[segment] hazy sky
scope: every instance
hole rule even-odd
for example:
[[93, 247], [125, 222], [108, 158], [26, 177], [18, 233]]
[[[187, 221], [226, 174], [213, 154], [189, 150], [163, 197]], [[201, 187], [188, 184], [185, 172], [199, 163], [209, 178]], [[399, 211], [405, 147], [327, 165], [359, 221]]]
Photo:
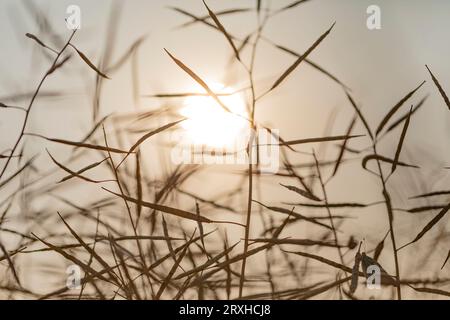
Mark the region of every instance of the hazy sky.
[[[450, 26], [450, 1], [389, 0], [311, 0], [294, 9], [274, 17], [263, 31], [264, 36], [278, 44], [302, 53], [326, 30], [336, 21], [334, 29], [309, 58], [338, 77], [349, 87], [372, 127], [376, 126], [388, 110], [400, 99], [424, 80], [428, 81], [410, 102], [415, 103], [429, 93], [427, 103], [412, 120], [405, 157], [414, 152], [425, 176], [444, 163], [450, 166], [449, 124], [449, 112], [427, 73], [425, 64], [429, 65], [442, 84], [450, 93], [450, 42], [447, 37]], [[47, 18], [53, 30], [64, 40], [71, 34], [64, 22], [67, 6], [73, 3], [81, 7], [82, 27], [77, 33], [73, 42], [97, 64], [103, 59], [106, 35], [112, 30], [117, 29], [117, 40], [112, 48], [112, 62], [117, 61], [137, 38], [148, 35], [138, 52], [139, 95], [199, 90], [197, 86], [168, 56], [163, 49], [167, 49], [193, 69], [207, 81], [224, 82], [224, 68], [239, 73], [239, 66], [227, 67], [232, 52], [223, 35], [200, 24], [180, 29], [175, 28], [191, 19], [169, 9], [174, 6], [200, 16], [207, 14], [201, 0], [155, 1], [134, 0], [126, 1], [65, 1], [38, 0], [32, 2]], [[335, 83], [307, 65], [300, 65], [281, 86], [262, 99], [256, 113], [257, 120], [278, 129], [285, 139], [298, 139], [323, 135], [329, 116], [335, 110], [339, 110], [331, 134], [344, 134], [353, 112], [341, 88]], [[26, 1], [0, 0], [0, 39], [1, 43], [0, 64], [0, 102], [22, 105], [28, 100], [7, 100], [8, 95], [33, 91], [51, 61], [33, 41], [25, 37], [25, 33], [41, 34], [39, 23], [27, 8]], [[81, 61], [73, 58], [64, 75], [54, 75], [46, 82], [44, 91], [62, 90], [68, 94], [62, 99], [38, 99], [31, 116], [29, 131], [72, 140], [80, 139], [91, 127], [92, 98], [85, 93], [93, 93], [96, 75]], [[134, 111], [130, 66], [126, 66], [105, 83], [101, 108], [102, 116], [113, 111], [120, 113]], [[257, 91], [262, 94], [295, 59], [263, 42], [258, 49], [255, 74]], [[243, 38], [255, 28], [256, 17], [253, 11], [220, 18], [227, 30], [238, 38]], [[17, 122], [21, 115], [8, 110], [0, 118], [0, 149], [7, 149], [17, 134]], [[353, 199], [365, 198], [376, 185], [367, 174], [369, 181], [357, 179], [348, 181]], [[209, 0], [208, 4], [214, 11], [254, 6], [256, 1], [239, 1]], [[366, 25], [366, 9], [371, 5], [378, 5], [381, 10], [381, 30], [369, 30]], [[398, 133], [384, 141], [382, 150], [393, 155], [398, 139]], [[141, 108], [157, 107], [161, 102], [153, 99], [143, 98], [138, 101]], [[329, 186], [336, 189], [337, 196], [349, 197], [348, 191], [340, 187], [341, 179]], [[285, 6], [293, 1], [267, 1], [263, 4], [276, 8]], [[108, 21], [112, 6], [118, 6], [120, 14], [110, 25]], [[430, 186], [443, 184], [446, 176], [431, 176]], [[235, 89], [245, 86], [247, 82], [238, 78], [230, 82]], [[58, 48], [58, 43], [48, 35], [41, 38], [45, 43]], [[32, 144], [30, 149], [42, 152], [42, 147]], [[358, 125], [355, 133], [363, 133], [363, 127]], [[399, 188], [398, 193], [408, 193], [407, 189]], [[409, 225], [399, 226], [406, 229]]]
[[[424, 65], [429, 64], [444, 85], [450, 85], [450, 64], [447, 58], [450, 52], [450, 43], [446, 40], [449, 27], [450, 2], [446, 1], [364, 1], [358, 0], [326, 1], [316, 0], [305, 3], [297, 8], [273, 18], [263, 33], [276, 43], [301, 53], [336, 20], [336, 25], [330, 37], [309, 57], [343, 80], [353, 91], [354, 95], [375, 125], [383, 113], [408, 91], [429, 78]], [[210, 81], [222, 81], [224, 68], [232, 52], [222, 35], [199, 24], [179, 30], [173, 28], [190, 19], [169, 9], [170, 6], [176, 6], [201, 16], [207, 14], [202, 2], [194, 0], [174, 1], [34, 1], [35, 5], [44, 12], [54, 30], [65, 39], [69, 34], [64, 22], [68, 4], [78, 4], [82, 11], [82, 28], [74, 40], [95, 62], [101, 59], [111, 4], [120, 5], [120, 16], [117, 22], [117, 41], [114, 48], [112, 61], [118, 58], [131, 43], [146, 33], [148, 37], [139, 53], [141, 88], [141, 94], [188, 89], [193, 87], [192, 80], [179, 70], [163, 51], [165, 47]], [[309, 67], [302, 65], [277, 92], [262, 101], [257, 114], [261, 119], [268, 118], [274, 126], [283, 127], [286, 136], [294, 138], [300, 128], [305, 135], [317, 135], [323, 132], [322, 120], [335, 106], [344, 112], [351, 112], [339, 87]], [[2, 46], [0, 98], [16, 91], [27, 91], [34, 87], [42, 72], [47, 66], [35, 43], [22, 35], [27, 32], [39, 34], [39, 28], [33, 16], [23, 8], [26, 1], [2, 0], [0, 4], [0, 34]], [[258, 53], [256, 73], [260, 90], [267, 88], [280, 73], [293, 61], [292, 57], [263, 44]], [[422, 111], [417, 126], [434, 123], [426, 129], [434, 137], [447, 130], [439, 111], [445, 108], [429, 80], [418, 97], [428, 92], [432, 93], [426, 110]], [[242, 38], [255, 27], [254, 13], [243, 13], [221, 18], [231, 33]], [[124, 75], [107, 84], [109, 88], [120, 94], [110, 95], [111, 103], [105, 102], [112, 110], [124, 109], [129, 102], [130, 90], [126, 90], [129, 79]], [[381, 30], [368, 30], [366, 26], [367, 8], [371, 3], [381, 7]], [[209, 3], [213, 10], [253, 6], [255, 1], [211, 1]], [[291, 1], [266, 1], [273, 7], [281, 7]], [[423, 143], [429, 142], [427, 135], [419, 134], [414, 138]], [[74, 86], [81, 81], [75, 74], [70, 84]], [[85, 100], [78, 109], [90, 108]], [[155, 101], [143, 100], [145, 106]], [[442, 144], [438, 148], [446, 147]]]

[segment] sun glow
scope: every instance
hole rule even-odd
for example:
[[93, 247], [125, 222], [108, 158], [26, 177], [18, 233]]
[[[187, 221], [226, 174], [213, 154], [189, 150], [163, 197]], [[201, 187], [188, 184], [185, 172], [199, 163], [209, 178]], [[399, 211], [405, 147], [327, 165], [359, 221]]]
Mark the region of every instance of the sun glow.
[[245, 104], [242, 95], [234, 92], [231, 88], [225, 87], [222, 85], [216, 84], [211, 86], [212, 91], [222, 94], [218, 98], [234, 113], [226, 112], [211, 96], [191, 96], [186, 99], [180, 113], [188, 119], [181, 124], [192, 143], [199, 145], [205, 145], [216, 148], [226, 148], [232, 146], [237, 138], [243, 134], [248, 127], [248, 123], [245, 119], [247, 115]]

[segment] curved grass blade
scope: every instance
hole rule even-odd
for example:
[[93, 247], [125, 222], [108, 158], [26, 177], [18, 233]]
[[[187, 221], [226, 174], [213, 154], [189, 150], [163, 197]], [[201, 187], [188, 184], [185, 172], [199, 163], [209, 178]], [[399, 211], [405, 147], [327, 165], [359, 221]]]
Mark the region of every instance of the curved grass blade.
[[433, 81], [438, 89], [446, 104], [449, 110], [450, 110], [450, 101], [447, 95], [437, 79], [431, 71], [427, 65], [426, 66], [426, 67], [431, 76]]
[[316, 201], [322, 201], [322, 199], [321, 199], [309, 192], [298, 188], [298, 187], [287, 185], [281, 184], [280, 182], [280, 185], [303, 196], [311, 200]]
[[396, 152], [393, 163], [392, 164], [391, 174], [394, 173], [395, 170], [397, 166], [399, 158], [406, 135], [410, 121], [410, 120], [412, 113], [412, 109], [413, 107], [411, 106], [409, 114], [406, 120], [401, 134]]
[[322, 241], [318, 240], [304, 239], [296, 239], [288, 238], [284, 239], [262, 238], [257, 238], [255, 239], [248, 239], [251, 241], [255, 243], [271, 243], [279, 245], [286, 244], [290, 245], [309, 246], [331, 247], [332, 248], [343, 248], [348, 247], [344, 245], [340, 245], [333, 242]]
[[283, 74], [279, 77], [268, 91], [269, 92], [271, 91], [280, 85], [291, 72], [295, 70], [302, 61], [328, 36], [335, 24], [334, 22], [331, 27], [316, 40], [311, 47], [306, 50], [304, 54], [297, 59]]
[[6, 185], [16, 177], [24, 170], [31, 165], [34, 160], [35, 160], [36, 156], [34, 156], [29, 160], [20, 168], [13, 174], [9, 177], [4, 180], [4, 181], [0, 183], [0, 189], [4, 186]]
[[26, 33], [25, 36], [33, 40], [37, 43], [44, 48], [45, 48], [57, 54], [59, 53], [55, 50], [49, 47], [45, 44], [36, 36], [30, 33]]
[[[186, 211], [166, 206], [152, 203], [144, 201], [140, 201], [140, 205], [144, 207], [174, 215], [179, 217], [195, 221], [200, 221], [206, 223], [212, 223], [213, 221], [205, 217]], [[122, 198], [127, 201], [134, 202], [132, 203], [138, 204], [140, 200], [134, 198], [116, 193], [109, 190], [105, 188], [101, 188], [108, 192]]]
[[442, 270], [450, 258], [450, 249], [448, 253], [448, 254], [441, 268], [441, 270]]
[[[189, 247], [190, 246], [186, 246], [181, 252], [167, 275], [161, 285], [155, 297], [156, 300], [159, 300], [166, 287], [168, 286], [170, 281], [171, 281], [173, 276], [178, 268], [188, 249]], [[190, 240], [194, 237], [195, 231], [194, 232], [189, 240]]]
[[120, 162], [117, 166], [118, 169], [121, 165], [127, 158], [130, 154], [134, 152], [134, 150], [138, 148], [144, 141], [148, 139], [152, 136], [159, 133], [164, 131], [176, 125], [181, 122], [186, 120], [187, 119], [183, 119], [167, 124], [144, 135], [130, 148], [127, 154]]
[[376, 261], [378, 261], [383, 249], [384, 249], [384, 242], [387, 237], [388, 236], [390, 231], [388, 231], [385, 236], [377, 245], [374, 252], [374, 258], [372, 258]]
[[438, 196], [446, 195], [450, 195], [450, 190], [445, 190], [441, 191], [438, 191], [422, 194], [412, 197], [409, 198], [412, 199], [424, 198]]
[[[333, 170], [332, 177], [335, 176], [342, 162], [343, 156], [345, 152], [348, 139], [344, 139], [344, 140], [340, 148], [340, 151]], [[346, 135], [348, 137], [349, 137], [353, 129], [357, 119], [357, 116], [355, 116], [352, 120], [347, 130]]]
[[182, 119], [165, 125], [159, 128], [144, 135], [129, 149], [129, 153], [132, 153], [135, 149], [139, 147], [139, 145], [152, 136], [159, 133], [164, 131], [180, 123], [181, 122], [186, 120], [187, 119]]
[[174, 62], [190, 76], [199, 84], [200, 84], [211, 97], [226, 111], [232, 113], [231, 111], [218, 97], [201, 78], [194, 72], [182, 62], [176, 58], [166, 49], [164, 49]]
[[450, 202], [446, 207], [442, 208], [442, 210], [432, 219], [412, 241], [404, 245], [397, 250], [399, 250], [416, 242], [422, 238], [428, 231], [432, 229], [432, 227], [438, 223], [446, 214], [450, 209]]
[[319, 225], [328, 229], [331, 229], [331, 227], [323, 223], [317, 221], [313, 218], [308, 217], [297, 213], [292, 210], [285, 209], [280, 207], [268, 206], [267, 206], [262, 203], [257, 201], [258, 200], [253, 200], [253, 202], [255, 202], [269, 210], [280, 213], [290, 215], [298, 219], [304, 220], [314, 224]]
[[46, 140], [62, 144], [78, 147], [96, 150], [105, 151], [113, 153], [126, 154], [128, 153], [128, 151], [120, 150], [120, 149], [102, 146], [85, 143], [76, 142], [72, 141], [54, 138], [49, 138], [42, 135], [29, 133], [25, 133], [24, 135], [33, 136], [45, 139]]
[[[390, 132], [391, 131], [408, 118], [410, 112], [407, 112], [406, 114], [401, 117], [397, 120], [391, 125], [386, 129], [386, 133]], [[427, 99], [429, 95], [426, 95], [425, 97], [420, 100], [418, 104], [414, 107], [411, 113], [411, 116], [421, 108], [424, 103]]]
[[285, 141], [279, 144], [280, 146], [287, 145], [294, 145], [312, 143], [324, 142], [335, 141], [346, 140], [354, 138], [362, 137], [365, 135], [340, 135], [338, 136], [321, 137], [315, 138], [299, 139], [297, 140]]
[[85, 54], [77, 49], [74, 45], [70, 44], [69, 44], [78, 54], [83, 61], [93, 70], [100, 76], [107, 79], [111, 79], [108, 76], [103, 73], [89, 60]]
[[75, 173], [76, 174], [71, 174], [62, 178], [58, 183], [62, 183], [63, 182], [72, 179], [73, 177], [77, 177], [84, 172], [94, 168], [100, 165], [107, 160], [108, 160], [108, 158], [104, 158], [103, 160], [93, 163], [73, 173]]
[[376, 131], [376, 135], [377, 137], [391, 118], [400, 108], [415, 92], [421, 88], [426, 81], [423, 81], [420, 85], [410, 92], [394, 105], [391, 109], [385, 116], [380, 123]]
[[10, 269], [12, 273], [15, 280], [20, 288], [22, 287], [17, 271], [14, 265], [14, 263], [11, 257], [11, 256], [7, 250], [1, 242], [0, 240], [0, 248], [2, 251], [8, 263]]
[[360, 243], [359, 249], [355, 255], [354, 266], [353, 264], [352, 273], [352, 277], [350, 287], [350, 293], [353, 294], [356, 290], [358, 285], [359, 271], [361, 260], [362, 257], [360, 252], [361, 246], [362, 243]]
[[368, 124], [367, 120], [365, 118], [354, 100], [348, 91], [346, 89], [346, 95], [351, 104], [355, 110], [358, 116], [362, 122], [372, 140], [374, 139], [374, 137], [369, 125]]
[[276, 13], [282, 12], [296, 7], [303, 3], [304, 3], [310, 0], [298, 0], [291, 3], [292, 4], [287, 5], [276, 11]]
[[224, 27], [219, 20], [212, 10], [210, 10], [210, 9], [206, 3], [205, 0], [203, 0], [203, 4], [204, 4], [210, 16], [213, 20], [218, 28], [224, 35], [231, 46], [237, 59], [240, 61], [241, 60], [239, 54], [239, 52], [233, 42], [233, 41], [230, 36], [227, 32]]
[[[365, 169], [367, 169], [367, 163], [371, 160], [378, 160], [384, 162], [393, 164], [394, 162], [395, 161], [391, 159], [383, 156], [374, 154], [370, 154], [370, 155], [365, 156], [362, 161], [362, 167]], [[419, 168], [419, 166], [414, 165], [405, 163], [403, 162], [397, 161], [397, 166], [401, 166], [415, 168]]]
[[47, 151], [47, 152], [50, 157], [55, 164], [62, 169], [71, 175], [70, 177], [76, 177], [88, 182], [95, 183], [99, 183], [100, 181], [93, 180], [89, 178], [85, 177], [78, 173], [71, 170], [60, 163], [52, 156], [48, 150]]

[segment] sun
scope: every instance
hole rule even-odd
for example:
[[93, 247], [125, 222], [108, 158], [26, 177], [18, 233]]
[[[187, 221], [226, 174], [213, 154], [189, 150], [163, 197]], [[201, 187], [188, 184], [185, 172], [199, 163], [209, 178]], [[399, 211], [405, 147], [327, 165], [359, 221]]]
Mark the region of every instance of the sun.
[[219, 98], [233, 113], [226, 111], [210, 96], [191, 96], [185, 99], [183, 106], [179, 113], [188, 119], [181, 124], [191, 142], [197, 145], [204, 145], [215, 148], [227, 148], [232, 147], [234, 143], [248, 128], [248, 123], [245, 119], [247, 115], [246, 107], [241, 93], [236, 93], [232, 88], [224, 86], [220, 84], [209, 85], [213, 91], [220, 94]]

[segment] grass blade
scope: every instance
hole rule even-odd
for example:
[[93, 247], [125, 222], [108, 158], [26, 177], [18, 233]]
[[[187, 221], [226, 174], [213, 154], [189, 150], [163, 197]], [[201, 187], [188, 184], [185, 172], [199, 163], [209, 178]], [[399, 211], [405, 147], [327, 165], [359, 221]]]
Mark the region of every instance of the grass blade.
[[414, 93], [422, 87], [425, 82], [424, 80], [420, 85], [406, 95], [391, 108], [391, 109], [385, 116], [380, 123], [376, 131], [376, 135], [377, 137], [391, 118], [400, 108]]
[[450, 249], [448, 253], [448, 254], [441, 268], [441, 270], [442, 270], [450, 258]]
[[205, 223], [209, 223], [214, 222], [207, 218], [193, 213], [178, 209], [162, 205], [152, 203], [144, 201], [140, 201], [131, 197], [119, 194], [111, 191], [105, 188], [102, 188], [106, 191], [117, 196], [122, 198], [127, 201], [132, 202], [136, 204], [140, 203], [144, 207], [151, 208], [151, 209], [163, 212], [177, 216], [183, 218], [195, 221], [200, 221]]
[[392, 164], [391, 174], [394, 173], [395, 170], [397, 166], [399, 158], [402, 148], [404, 141], [408, 128], [410, 121], [410, 120], [412, 113], [412, 107], [413, 109], [412, 105], [408, 116], [405, 122], [399, 141], [397, 149], [395, 155], [394, 160]]
[[447, 95], [437, 79], [431, 71], [427, 65], [426, 66], [426, 67], [431, 76], [433, 81], [438, 89], [446, 104], [449, 110], [450, 110], [450, 101]]
[[[367, 169], [367, 163], [371, 160], [377, 160], [388, 163], [393, 164], [394, 162], [395, 161], [391, 159], [386, 157], [374, 154], [370, 154], [370, 155], [365, 156], [362, 161], [362, 167], [365, 169]], [[401, 166], [413, 168], [419, 168], [419, 166], [414, 165], [405, 163], [403, 162], [397, 161], [397, 166]]]
[[450, 202], [446, 207], [442, 208], [442, 210], [432, 219], [412, 241], [404, 245], [397, 250], [399, 250], [416, 242], [422, 238], [428, 231], [432, 229], [432, 227], [438, 223], [446, 214], [450, 209]]
[[233, 41], [230, 36], [225, 29], [217, 17], [211, 9], [210, 11], [210, 9], [206, 3], [205, 0], [203, 0], [203, 4], [204, 4], [210, 16], [213, 20], [218, 28], [224, 35], [231, 46], [237, 59], [240, 61], [239, 51], [237, 49], [233, 42]]
[[274, 89], [279, 86], [290, 73], [295, 70], [302, 61], [324, 40], [328, 35], [331, 31], [335, 24], [334, 22], [331, 27], [316, 40], [311, 47], [290, 66], [275, 82], [269, 90], [268, 92], [272, 91]]
[[54, 138], [49, 138], [42, 135], [36, 134], [27, 133], [23, 135], [25, 135], [39, 137], [52, 142], [63, 144], [72, 146], [84, 148], [96, 150], [105, 151], [113, 153], [126, 154], [129, 152], [115, 148], [113, 148], [102, 146], [85, 143], [77, 142], [66, 140]]
[[311, 200], [316, 201], [322, 201], [321, 199], [309, 192], [298, 188], [298, 187], [287, 185], [281, 184], [280, 182], [280, 185], [303, 196]]
[[111, 79], [108, 76], [103, 73], [89, 60], [85, 54], [77, 49], [74, 45], [70, 44], [70, 45], [78, 54], [83, 61], [93, 70], [100, 76], [107, 79]]
[[200, 84], [211, 97], [226, 111], [232, 113], [230, 109], [226, 106], [223, 103], [219, 98], [209, 87], [200, 77], [182, 62], [176, 58], [166, 49], [164, 49], [174, 62], [190, 76], [199, 84]]

